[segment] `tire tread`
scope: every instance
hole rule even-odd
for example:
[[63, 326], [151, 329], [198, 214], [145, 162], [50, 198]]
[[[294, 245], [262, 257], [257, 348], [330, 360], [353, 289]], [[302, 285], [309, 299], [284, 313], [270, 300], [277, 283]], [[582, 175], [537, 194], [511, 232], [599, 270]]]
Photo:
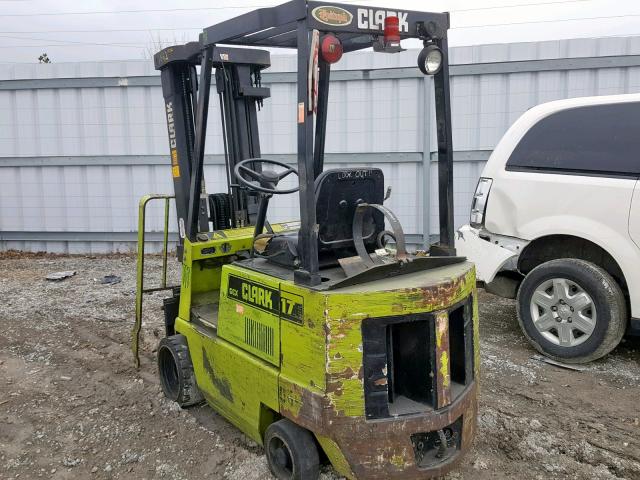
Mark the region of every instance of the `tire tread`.
[[[587, 363], [600, 358], [612, 351], [620, 342], [625, 332], [628, 320], [627, 308], [625, 298], [621, 288], [609, 273], [601, 267], [585, 260], [572, 258], [561, 258], [542, 263], [528, 273], [520, 286], [517, 296], [517, 315], [519, 324], [525, 336], [535, 349], [544, 355], [555, 360], [567, 363]], [[547, 350], [529, 334], [525, 326], [523, 317], [529, 308], [528, 300], [524, 306], [523, 291], [527, 290], [530, 282], [536, 282], [535, 278], [548, 270], [562, 270], [565, 269], [589, 277], [599, 279], [610, 313], [608, 325], [601, 342], [593, 351], [575, 356], [564, 356], [553, 354]], [[597, 309], [599, 316], [601, 309]]]
[[267, 429], [264, 438], [264, 443], [269, 467], [274, 476], [280, 480], [273, 468], [272, 469], [271, 460], [268, 450], [268, 444], [272, 437], [276, 436], [286, 443], [293, 457], [295, 467], [292, 477], [288, 480], [316, 480], [319, 476], [319, 453], [312, 433], [285, 418], [272, 423]]
[[162, 339], [158, 348], [158, 352], [163, 348], [168, 348], [176, 361], [176, 366], [179, 371], [179, 392], [178, 397], [175, 401], [183, 408], [195, 405], [201, 403], [204, 399], [202, 394], [198, 388], [187, 342], [186, 337], [180, 334], [176, 334]]

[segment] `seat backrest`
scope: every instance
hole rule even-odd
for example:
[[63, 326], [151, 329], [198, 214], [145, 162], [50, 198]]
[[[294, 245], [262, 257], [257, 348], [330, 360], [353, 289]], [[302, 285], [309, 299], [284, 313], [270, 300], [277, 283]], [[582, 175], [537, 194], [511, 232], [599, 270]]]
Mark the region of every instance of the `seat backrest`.
[[[384, 176], [382, 170], [375, 168], [344, 168], [327, 170], [318, 176], [315, 182], [316, 216], [319, 227], [319, 246], [321, 250], [347, 248], [353, 246], [353, 220], [356, 207], [359, 203], [382, 204], [384, 200]], [[384, 216], [380, 212], [370, 209], [366, 212], [363, 224], [363, 237], [367, 246], [375, 245], [378, 234], [384, 230]]]

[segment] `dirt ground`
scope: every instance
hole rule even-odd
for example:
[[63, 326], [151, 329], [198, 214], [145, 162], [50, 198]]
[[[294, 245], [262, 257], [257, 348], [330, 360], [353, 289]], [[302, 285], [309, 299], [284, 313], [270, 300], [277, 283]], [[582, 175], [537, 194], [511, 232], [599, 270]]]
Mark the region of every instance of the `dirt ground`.
[[[141, 370], [134, 369], [129, 347], [129, 336], [134, 316], [135, 260], [133, 256], [63, 257], [4, 254], [0, 260], [0, 479], [19, 478], [91, 479], [128, 478], [200, 479], [207, 478], [254, 480], [270, 478], [262, 449], [205, 406], [182, 410], [164, 399], [158, 384], [153, 351], [162, 333], [161, 293], [147, 297]], [[640, 341], [627, 339], [613, 354], [580, 372], [561, 369], [532, 358], [535, 352], [526, 344], [516, 323], [514, 302], [480, 293], [482, 368], [480, 427], [474, 449], [447, 479], [640, 479]], [[77, 275], [58, 283], [45, 280], [47, 273], [65, 270], [77, 270]], [[148, 260], [149, 279], [160, 276], [159, 258]], [[111, 274], [122, 276], [122, 283], [104, 286], [96, 280]], [[337, 478], [328, 466], [322, 474], [324, 480]], [[172, 277], [177, 278], [177, 262], [170, 261]]]

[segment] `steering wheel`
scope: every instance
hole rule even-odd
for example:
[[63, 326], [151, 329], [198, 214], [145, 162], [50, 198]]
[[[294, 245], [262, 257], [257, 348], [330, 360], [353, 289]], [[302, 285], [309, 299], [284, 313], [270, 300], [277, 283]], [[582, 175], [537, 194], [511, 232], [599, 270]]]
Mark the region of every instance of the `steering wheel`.
[[[239, 182], [250, 189], [260, 192], [270, 194], [286, 194], [293, 193], [299, 190], [299, 186], [290, 189], [282, 190], [276, 188], [278, 183], [287, 176], [293, 173], [298, 176], [297, 169], [281, 162], [273, 160], [260, 158], [250, 158], [237, 163], [234, 169], [234, 173]], [[272, 169], [262, 170], [260, 173], [247, 165], [254, 164], [259, 164], [274, 165], [286, 169], [279, 173]]]

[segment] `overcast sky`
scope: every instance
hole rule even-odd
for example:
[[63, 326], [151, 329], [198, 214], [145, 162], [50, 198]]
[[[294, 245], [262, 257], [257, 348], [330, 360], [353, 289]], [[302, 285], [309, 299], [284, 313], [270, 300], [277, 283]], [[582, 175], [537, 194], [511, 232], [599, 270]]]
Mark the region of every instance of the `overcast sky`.
[[[74, 0], [0, 0], [0, 63], [24, 62], [36, 62], [41, 52], [46, 52], [53, 62], [135, 59], [149, 58], [159, 43], [180, 43], [197, 39], [198, 33], [205, 27], [260, 6], [272, 6], [283, 2], [270, 0], [190, 0], [181, 2], [165, 0], [88, 0], [81, 2]], [[403, 0], [349, 0], [347, 3], [410, 9], [452, 12], [452, 29], [449, 34], [451, 46], [586, 37], [640, 35], [640, 1], [633, 0]]]

